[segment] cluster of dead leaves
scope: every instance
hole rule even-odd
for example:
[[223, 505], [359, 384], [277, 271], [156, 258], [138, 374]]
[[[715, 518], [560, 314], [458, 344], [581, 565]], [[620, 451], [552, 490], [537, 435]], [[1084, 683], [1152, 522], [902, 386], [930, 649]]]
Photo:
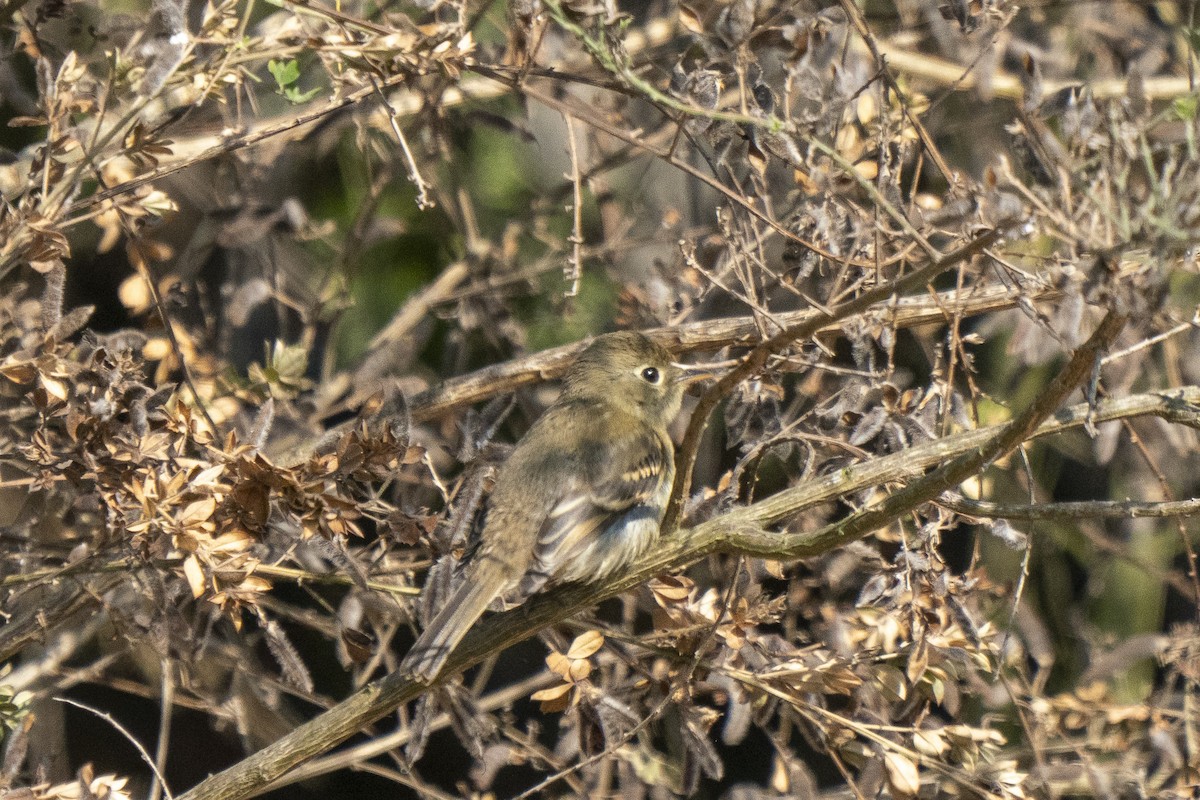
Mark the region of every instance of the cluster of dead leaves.
[[274, 531], [302, 542], [313, 537], [342, 541], [363, 535], [359, 522], [365, 506], [387, 514], [390, 506], [364, 504], [368, 486], [382, 483], [422, 457], [422, 448], [409, 446], [400, 428], [362, 424], [348, 429], [328, 449], [287, 468], [273, 463], [257, 445], [244, 442], [233, 432], [217, 438], [198, 408], [173, 385], [154, 387], [143, 378], [142, 335], [78, 336], [90, 310], [76, 310], [45, 331], [41, 302], [23, 299], [19, 289], [0, 298], [0, 336], [8, 353], [0, 363], [1, 393], [9, 402], [0, 435], [11, 454], [6, 466], [23, 475], [33, 494], [27, 525], [41, 525], [49, 508], [58, 508], [61, 543], [75, 548], [71, 559], [129, 557], [142, 564], [165, 561], [187, 584], [192, 595], [231, 610], [254, 603], [258, 594], [271, 588], [268, 580], [254, 573], [261, 561], [255, 547]]

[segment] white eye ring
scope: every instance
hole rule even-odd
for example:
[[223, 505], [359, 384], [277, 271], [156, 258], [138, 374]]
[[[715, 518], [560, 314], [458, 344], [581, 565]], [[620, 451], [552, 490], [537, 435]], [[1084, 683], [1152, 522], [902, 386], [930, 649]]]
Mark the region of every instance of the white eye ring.
[[657, 368], [652, 366], [647, 366], [639, 369], [639, 376], [648, 383], [656, 385], [660, 383], [662, 379], [661, 371]]

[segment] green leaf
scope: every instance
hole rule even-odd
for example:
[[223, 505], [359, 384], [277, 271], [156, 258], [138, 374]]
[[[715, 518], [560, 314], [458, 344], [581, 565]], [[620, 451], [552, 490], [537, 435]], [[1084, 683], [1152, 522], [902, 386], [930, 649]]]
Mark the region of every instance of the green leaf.
[[273, 59], [268, 62], [268, 69], [276, 81], [281, 91], [297, 81], [300, 75], [300, 69], [295, 59], [285, 62], [281, 62]]
[[301, 71], [296, 59], [292, 59], [285, 62], [270, 60], [268, 64], [268, 69], [278, 84], [277, 93], [281, 95], [294, 104], [300, 104], [308, 101], [320, 91], [319, 87], [303, 92], [294, 85], [299, 79]]
[[1195, 95], [1187, 95], [1175, 99], [1173, 103], [1172, 109], [1177, 118], [1184, 121], [1194, 120], [1200, 107], [1200, 99]]
[[301, 93], [296, 87], [288, 87], [283, 89], [283, 96], [294, 104], [300, 104], [308, 101], [320, 91], [319, 87]]

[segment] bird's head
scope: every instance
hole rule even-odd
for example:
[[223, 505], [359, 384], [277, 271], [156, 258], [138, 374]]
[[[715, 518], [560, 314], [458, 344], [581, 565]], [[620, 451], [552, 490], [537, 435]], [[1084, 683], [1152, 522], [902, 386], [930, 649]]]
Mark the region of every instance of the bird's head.
[[565, 377], [564, 398], [594, 400], [615, 404], [646, 420], [652, 426], [666, 426], [678, 413], [685, 390], [697, 377], [673, 361], [669, 351], [639, 332], [616, 332], [599, 336], [582, 352]]

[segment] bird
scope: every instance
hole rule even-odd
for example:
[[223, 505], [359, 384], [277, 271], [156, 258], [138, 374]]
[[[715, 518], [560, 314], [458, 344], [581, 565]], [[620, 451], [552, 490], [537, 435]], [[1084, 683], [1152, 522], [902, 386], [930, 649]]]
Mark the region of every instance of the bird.
[[520, 439], [501, 468], [461, 565], [461, 581], [401, 661], [400, 672], [426, 684], [432, 682], [463, 637], [489, 606], [499, 601], [504, 607], [517, 605], [548, 584], [601, 582], [628, 566], [656, 543], [675, 475], [674, 447], [667, 428], [678, 413], [688, 384], [710, 376], [674, 362], [669, 351], [640, 332], [625, 331], [599, 335], [584, 349], [566, 373], [560, 396]]

